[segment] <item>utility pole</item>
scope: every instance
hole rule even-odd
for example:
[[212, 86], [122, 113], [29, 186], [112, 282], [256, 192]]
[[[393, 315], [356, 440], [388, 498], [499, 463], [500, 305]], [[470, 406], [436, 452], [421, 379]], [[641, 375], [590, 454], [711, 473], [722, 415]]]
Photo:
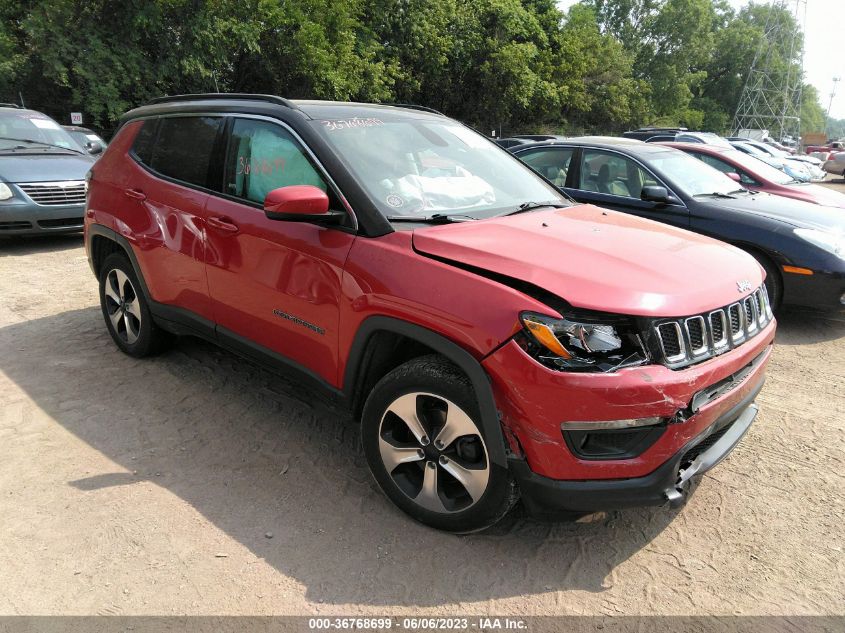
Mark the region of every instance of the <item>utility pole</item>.
[[833, 77], [833, 86], [832, 90], [830, 94], [830, 99], [828, 108], [826, 114], [825, 125], [825, 132], [827, 133], [830, 128], [829, 122], [830, 120], [830, 113], [832, 108], [832, 104], [836, 93], [837, 83], [842, 79], [839, 77]]
[[[779, 142], [786, 136], [800, 139], [803, 78], [803, 33], [806, 16], [807, 0], [772, 0], [764, 31], [764, 35], [759, 45], [739, 101], [733, 124], [733, 131], [736, 136], [743, 129], [767, 129]], [[781, 55], [787, 58], [788, 65], [785, 73], [779, 68]]]

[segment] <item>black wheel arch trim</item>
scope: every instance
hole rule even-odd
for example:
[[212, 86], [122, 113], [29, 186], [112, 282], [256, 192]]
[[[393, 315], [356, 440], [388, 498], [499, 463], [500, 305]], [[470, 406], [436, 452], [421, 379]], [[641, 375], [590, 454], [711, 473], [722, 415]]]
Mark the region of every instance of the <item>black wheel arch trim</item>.
[[371, 336], [379, 332], [384, 331], [403, 336], [421, 343], [447, 358], [465, 373], [470, 380], [476, 395], [488, 446], [488, 452], [492, 462], [503, 467], [507, 467], [507, 462], [503, 432], [501, 427], [490, 380], [480, 363], [467, 351], [447, 338], [429, 329], [395, 318], [379, 315], [368, 317], [359, 327], [348, 355], [343, 383], [343, 391], [349, 403], [354, 404], [356, 396], [365, 398], [365, 394], [357, 394], [365, 374], [364, 356]]
[[120, 246], [126, 253], [135, 272], [147, 301], [151, 304], [153, 303], [152, 299], [133, 249], [129, 240], [112, 229], [100, 224], [90, 224], [87, 228], [88, 235], [85, 244], [88, 261], [93, 273], [98, 276], [94, 261], [93, 242], [93, 237], [102, 237], [111, 240]]

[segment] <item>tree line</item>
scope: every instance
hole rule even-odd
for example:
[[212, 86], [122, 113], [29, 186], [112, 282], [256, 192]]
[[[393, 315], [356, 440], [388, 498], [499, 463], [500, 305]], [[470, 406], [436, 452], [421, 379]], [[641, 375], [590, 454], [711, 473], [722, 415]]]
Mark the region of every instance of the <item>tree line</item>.
[[[124, 111], [159, 95], [198, 92], [260, 92], [289, 97], [418, 104], [432, 107], [487, 132], [548, 131], [567, 133], [614, 133], [643, 124], [674, 125], [727, 132], [745, 79], [764, 32], [770, 5], [755, 2], [736, 13], [726, 0], [582, 0], [563, 13], [554, 0], [0, 0], [0, 101], [20, 101], [68, 123], [69, 111], [83, 111], [86, 123], [108, 132]], [[825, 116], [816, 89], [805, 84], [802, 108], [802, 131], [825, 131]], [[798, 62], [791, 51], [773, 50], [780, 73]], [[833, 134], [845, 134], [845, 121], [834, 122]]]

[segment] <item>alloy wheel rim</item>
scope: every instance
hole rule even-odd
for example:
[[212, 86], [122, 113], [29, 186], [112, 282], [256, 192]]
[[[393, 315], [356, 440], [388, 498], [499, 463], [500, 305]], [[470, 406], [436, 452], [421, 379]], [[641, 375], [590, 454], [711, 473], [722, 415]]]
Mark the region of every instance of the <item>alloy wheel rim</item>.
[[381, 460], [393, 483], [409, 498], [424, 509], [440, 513], [452, 513], [464, 511], [477, 503], [486, 491], [490, 475], [490, 466], [486, 446], [479, 430], [472, 418], [456, 404], [441, 396], [423, 392], [413, 392], [399, 397], [388, 406], [381, 420], [378, 437]]
[[121, 269], [112, 269], [107, 276], [104, 290], [108, 317], [115, 332], [123, 341], [130, 345], [136, 342], [140, 334], [141, 322], [141, 313], [138, 296], [132, 283], [126, 274]]

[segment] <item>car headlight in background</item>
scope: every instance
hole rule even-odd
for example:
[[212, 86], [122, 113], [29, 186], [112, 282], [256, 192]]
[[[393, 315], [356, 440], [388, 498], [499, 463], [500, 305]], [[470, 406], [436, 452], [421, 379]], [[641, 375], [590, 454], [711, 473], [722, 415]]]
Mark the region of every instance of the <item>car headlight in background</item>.
[[621, 317], [617, 319], [609, 318], [583, 319], [572, 317], [561, 319], [524, 311], [519, 317], [524, 329], [517, 341], [527, 353], [546, 366], [563, 371], [586, 371], [607, 372], [624, 367], [644, 364], [647, 360], [647, 354], [641, 339], [627, 319]]
[[13, 192], [7, 184], [0, 182], [0, 201], [4, 201], [13, 198]]
[[833, 254], [841, 259], [845, 259], [845, 234], [828, 232], [814, 229], [798, 228], [793, 232], [803, 239], [815, 245], [824, 250]]

